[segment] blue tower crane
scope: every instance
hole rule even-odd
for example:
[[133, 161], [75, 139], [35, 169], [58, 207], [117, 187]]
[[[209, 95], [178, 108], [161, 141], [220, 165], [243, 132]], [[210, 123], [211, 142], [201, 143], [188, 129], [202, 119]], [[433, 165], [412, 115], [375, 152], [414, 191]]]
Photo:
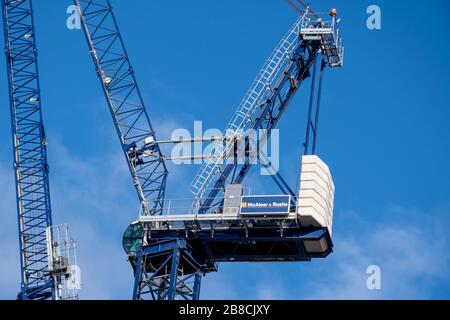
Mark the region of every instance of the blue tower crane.
[[47, 299], [54, 296], [53, 290], [54, 286], [53, 279], [46, 271], [48, 264], [46, 229], [52, 225], [52, 220], [49, 185], [45, 130], [43, 124], [37, 61], [37, 55], [31, 1], [20, 1], [2, 0], [2, 7], [7, 59], [12, 132], [14, 151], [14, 164], [16, 183], [20, 241], [21, 273], [22, 279], [21, 292], [18, 298], [31, 300], [40, 299]]
[[[297, 213], [297, 197], [281, 174], [274, 174], [273, 179], [282, 192], [290, 196], [288, 211], [281, 215], [246, 216], [239, 213], [241, 185], [253, 164], [248, 158], [243, 164], [227, 163], [223, 160], [233, 153], [234, 143], [224, 145], [225, 140], [238, 141], [241, 133], [250, 130], [265, 129], [268, 137], [278, 125], [286, 109], [307, 78], [312, 76], [312, 80], [305, 148], [305, 154], [314, 154], [316, 147], [323, 73], [326, 66], [339, 67], [343, 65], [344, 51], [335, 10], [330, 13], [331, 19], [322, 19], [305, 5], [301, 15], [275, 49], [265, 64], [224, 132], [223, 138], [218, 139], [212, 152], [192, 183], [194, 200], [191, 208], [183, 215], [164, 214], [163, 205], [167, 174], [163, 159], [171, 159], [162, 155], [159, 144], [155, 137], [136, 82], [109, 0], [75, 0], [101, 83], [106, 95], [143, 208], [139, 221], [130, 225], [124, 234], [123, 243], [135, 273], [133, 299], [171, 300], [176, 299], [199, 300], [201, 279], [204, 274], [216, 271], [219, 262], [292, 261], [308, 261], [314, 258], [326, 257], [332, 250], [331, 232], [326, 226], [308, 225], [302, 226]], [[316, 91], [317, 71], [320, 62], [321, 73], [318, 92]], [[268, 167], [272, 166], [269, 160], [260, 154], [261, 162]], [[334, 193], [332, 182], [328, 182], [329, 191]], [[246, 140], [242, 148], [248, 149], [250, 142]], [[151, 208], [144, 208], [149, 201], [153, 201]]]
[[[304, 5], [301, 15], [275, 49], [265, 64], [223, 133], [231, 143], [224, 143], [225, 139], [218, 139], [211, 154], [203, 157], [208, 160], [202, 165], [191, 186], [194, 196], [193, 204], [188, 214], [140, 218], [139, 223], [132, 224], [125, 234], [124, 241], [125, 247], [135, 266], [135, 282], [133, 299], [199, 299], [201, 275], [216, 271], [218, 262], [297, 261], [308, 261], [314, 258], [326, 257], [332, 250], [331, 230], [327, 227], [310, 224], [303, 226], [297, 213], [299, 199], [279, 172], [272, 176], [277, 186], [290, 200], [289, 213], [272, 216], [266, 212], [258, 216], [245, 216], [242, 210], [242, 183], [253, 164], [245, 152], [249, 149], [250, 141], [246, 140], [239, 146], [242, 135], [251, 130], [265, 129], [266, 136], [270, 137], [296, 93], [303, 87], [304, 81], [312, 76], [304, 151], [305, 155], [315, 154], [316, 148], [323, 75], [325, 67], [339, 67], [343, 65], [344, 50], [335, 9], [323, 19], [312, 11], [308, 6]], [[236, 157], [239, 148], [247, 158], [244, 163], [224, 161], [229, 157]], [[273, 165], [264, 155], [259, 154], [261, 164], [269, 168]], [[317, 71], [320, 65], [320, 77], [317, 91]], [[328, 181], [329, 190], [334, 190], [333, 182]]]
[[[36, 38], [31, 0], [1, 0], [9, 90], [16, 190], [20, 247], [21, 289], [17, 298], [21, 300], [72, 299], [77, 298], [79, 278], [73, 278], [76, 266], [70, 264], [74, 262], [75, 247], [68, 235], [67, 225], [53, 226], [49, 182], [49, 167], [47, 159], [47, 143], [42, 116], [41, 94], [39, 80], [37, 58]], [[71, 286], [68, 281], [74, 281]]]

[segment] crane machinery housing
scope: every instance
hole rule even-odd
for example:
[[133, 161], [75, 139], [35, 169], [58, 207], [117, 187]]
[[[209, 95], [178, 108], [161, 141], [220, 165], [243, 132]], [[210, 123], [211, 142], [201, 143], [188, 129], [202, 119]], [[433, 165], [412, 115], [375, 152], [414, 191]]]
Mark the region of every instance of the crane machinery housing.
[[[135, 274], [133, 299], [171, 300], [176, 299], [199, 300], [202, 275], [218, 270], [218, 262], [262, 262], [307, 261], [328, 256], [332, 251], [332, 225], [334, 194], [334, 183], [328, 166], [316, 155], [319, 118], [324, 69], [343, 66], [344, 48], [335, 8], [326, 14], [317, 14], [300, 0], [301, 8], [289, 1], [301, 15], [275, 48], [220, 137], [204, 139], [215, 143], [212, 153], [193, 157], [205, 159], [191, 186], [193, 204], [181, 214], [176, 214], [164, 205], [168, 174], [165, 161], [172, 158], [163, 156], [160, 145], [169, 142], [157, 140], [109, 0], [75, 0], [93, 61], [113, 119], [141, 206], [140, 219], [129, 226], [122, 240]], [[248, 156], [242, 163], [223, 161], [238, 154], [246, 154], [250, 143], [245, 137], [247, 131], [263, 129], [269, 139], [296, 93], [304, 87], [307, 79], [311, 79], [306, 133], [298, 191], [291, 188], [281, 174], [273, 170], [272, 178], [281, 191], [280, 195], [254, 195], [245, 193], [244, 181], [253, 165]], [[273, 165], [264, 154], [258, 153], [258, 161], [269, 170]], [[188, 143], [204, 140], [197, 138], [189, 141], [171, 141], [175, 143]]]
[[17, 297], [19, 300], [76, 299], [80, 288], [80, 270], [76, 265], [75, 244], [69, 235], [67, 225], [53, 226], [49, 182], [49, 167], [47, 159], [47, 141], [42, 116], [41, 95], [38, 72], [36, 38], [31, 0], [1, 0], [9, 91], [15, 178], [17, 199], [21, 277], [21, 289]]

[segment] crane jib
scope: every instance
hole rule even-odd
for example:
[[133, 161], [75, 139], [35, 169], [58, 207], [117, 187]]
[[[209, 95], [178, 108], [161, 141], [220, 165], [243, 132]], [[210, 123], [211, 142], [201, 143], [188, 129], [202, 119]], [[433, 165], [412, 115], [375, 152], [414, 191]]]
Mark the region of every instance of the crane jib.
[[159, 215], [163, 214], [163, 208], [168, 172], [163, 156], [158, 145], [154, 145], [150, 151], [146, 144], [147, 139], [157, 140], [146, 108], [129, 58], [116, 21], [110, 2], [106, 0], [74, 0], [79, 12], [82, 24], [91, 53], [121, 144], [142, 208], [142, 215]]

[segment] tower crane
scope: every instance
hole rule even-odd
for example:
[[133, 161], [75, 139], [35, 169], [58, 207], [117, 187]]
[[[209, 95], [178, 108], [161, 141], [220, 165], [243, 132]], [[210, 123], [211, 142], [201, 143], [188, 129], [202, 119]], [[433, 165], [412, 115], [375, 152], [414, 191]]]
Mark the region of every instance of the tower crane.
[[[334, 196], [334, 185], [328, 166], [315, 155], [323, 75], [326, 66], [333, 68], [343, 66], [344, 49], [335, 10], [321, 16], [299, 1], [303, 6], [300, 16], [271, 54], [224, 131], [223, 136], [206, 139], [215, 142], [212, 153], [196, 157], [205, 160], [191, 186], [194, 198], [191, 206], [178, 216], [163, 208], [167, 174], [164, 161], [172, 158], [163, 156], [159, 144], [195, 142], [199, 140], [157, 140], [145, 109], [109, 0], [74, 0], [77, 6], [95, 65], [117, 129], [143, 208], [139, 220], [129, 226], [122, 240], [135, 274], [133, 299], [171, 300], [176, 299], [199, 300], [202, 275], [218, 270], [218, 262], [256, 262], [309, 261], [314, 258], [324, 258], [332, 252], [331, 227]], [[242, 138], [248, 130], [264, 129], [268, 138], [277, 127], [283, 115], [294, 96], [304, 85], [305, 80], [312, 77], [302, 169], [300, 180], [300, 197], [279, 173], [274, 173], [272, 177], [283, 194], [279, 196], [260, 196], [244, 195], [242, 184], [252, 165], [248, 157], [243, 164], [225, 162], [226, 157], [235, 157], [236, 149], [248, 150], [250, 142]], [[264, 155], [259, 154], [259, 161], [266, 167], [273, 166]], [[317, 71], [320, 67], [319, 90], [316, 90]]]
[[[300, 1], [303, 8], [300, 16], [266, 62], [223, 133], [231, 143], [216, 142], [210, 154], [204, 156], [205, 162], [200, 169], [191, 186], [194, 196], [193, 204], [186, 214], [176, 215], [169, 211], [167, 215], [141, 217], [138, 223], [132, 224], [124, 236], [125, 248], [135, 268], [134, 299], [198, 299], [202, 274], [217, 271], [217, 262], [308, 261], [314, 258], [326, 257], [332, 250], [331, 230], [334, 195], [334, 185], [328, 166], [316, 156], [317, 138], [323, 76], [326, 65], [332, 68], [343, 66], [344, 48], [335, 9], [321, 17]], [[224, 161], [229, 157], [235, 157], [236, 149], [248, 150], [250, 142], [240, 137], [251, 130], [265, 129], [267, 138], [271, 135], [294, 96], [304, 85], [305, 79], [312, 77], [300, 185], [300, 196], [290, 188], [285, 179], [274, 170], [272, 177], [283, 194], [281, 197], [259, 197], [243, 196], [242, 184], [252, 165], [248, 156], [244, 164]], [[271, 167], [271, 162], [259, 153], [260, 162], [265, 166]], [[274, 203], [283, 205], [285, 212], [278, 208], [267, 209]], [[317, 91], [317, 72], [320, 67], [320, 77]], [[261, 204], [267, 206], [262, 210], [257, 207]]]
[[20, 247], [21, 289], [17, 298], [21, 300], [76, 299], [78, 295], [80, 273], [75, 260], [75, 245], [68, 233], [67, 225], [53, 226], [49, 182], [49, 167], [47, 159], [47, 141], [42, 116], [41, 94], [39, 80], [37, 59], [36, 38], [31, 0], [1, 0], [7, 64], [14, 159], [14, 165], [16, 188]]

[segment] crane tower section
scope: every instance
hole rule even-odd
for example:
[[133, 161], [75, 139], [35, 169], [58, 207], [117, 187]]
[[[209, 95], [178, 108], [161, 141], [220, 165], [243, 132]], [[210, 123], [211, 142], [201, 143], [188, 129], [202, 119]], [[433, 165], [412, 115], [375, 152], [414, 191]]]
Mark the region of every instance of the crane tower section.
[[168, 172], [158, 144], [152, 143], [156, 140], [155, 134], [148, 114], [132, 67], [114, 15], [109, 0], [75, 0], [90, 49], [105, 96], [132, 176], [135, 187], [142, 205], [142, 215], [162, 215]]
[[21, 294], [24, 299], [46, 299], [52, 296], [52, 279], [46, 272], [48, 265], [48, 259], [46, 243], [46, 229], [51, 226], [52, 222], [49, 188], [48, 170], [45, 133], [42, 120], [37, 61], [37, 54], [30, 1], [12, 1], [2, 0], [2, 7], [8, 72], [10, 103], [10, 109], [12, 117], [12, 130], [14, 153], [14, 164], [16, 184], [18, 216], [19, 222], [22, 287]]
[[[61, 228], [52, 226], [52, 217], [49, 182], [49, 168], [47, 158], [47, 143], [42, 116], [41, 94], [38, 74], [37, 53], [33, 15], [32, 0], [15, 1], [11, 0], [1, 0], [8, 77], [15, 175], [19, 232], [19, 240], [21, 275], [21, 290], [17, 298], [21, 300], [74, 299], [78, 298], [79, 282], [79, 269], [75, 264], [75, 247], [66, 250], [66, 242], [60, 240], [55, 232]], [[78, 269], [77, 276], [73, 278], [75, 269]], [[64, 229], [68, 239], [67, 225]], [[56, 261], [65, 261], [58, 265]]]

